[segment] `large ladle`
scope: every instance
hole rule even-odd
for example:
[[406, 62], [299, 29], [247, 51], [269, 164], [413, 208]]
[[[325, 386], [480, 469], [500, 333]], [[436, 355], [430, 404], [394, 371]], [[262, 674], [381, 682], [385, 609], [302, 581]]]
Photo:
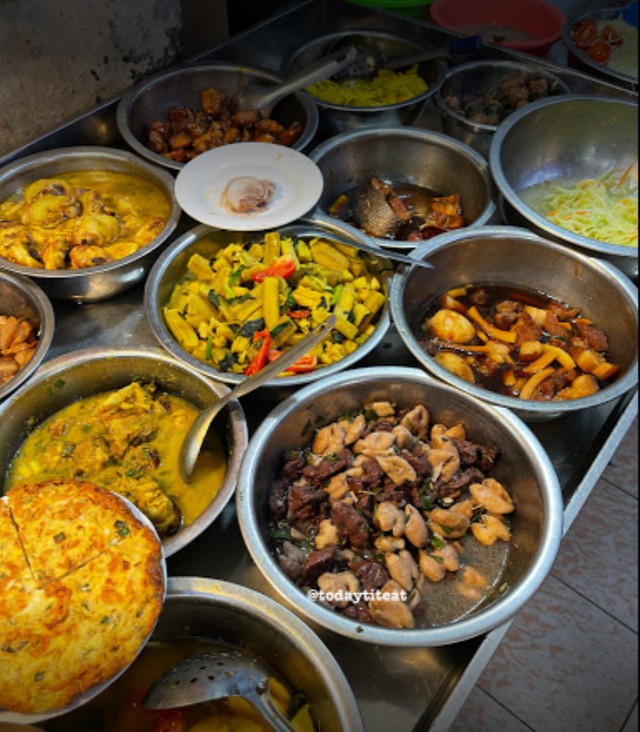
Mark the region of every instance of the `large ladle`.
[[143, 707], [150, 709], [162, 709], [177, 708], [204, 702], [217, 700], [233, 696], [240, 696], [250, 702], [269, 724], [278, 732], [293, 732], [294, 729], [272, 700], [269, 688], [269, 669], [255, 657], [236, 649], [219, 649], [187, 660], [172, 668], [155, 680], [143, 700]]
[[294, 92], [303, 89], [311, 84], [327, 79], [354, 63], [358, 54], [355, 46], [347, 45], [323, 57], [308, 67], [291, 76], [288, 80], [274, 87], [247, 87], [237, 92], [234, 96], [234, 101], [238, 109], [257, 109], [267, 118], [272, 109], [280, 100]]
[[325, 338], [336, 323], [336, 317], [332, 314], [326, 321], [309, 332], [297, 343], [255, 374], [248, 377], [234, 387], [231, 391], [200, 413], [185, 436], [180, 452], [179, 467], [183, 480], [188, 483], [192, 474], [199, 454], [211, 423], [217, 415], [230, 401], [241, 397], [253, 391], [297, 361]]

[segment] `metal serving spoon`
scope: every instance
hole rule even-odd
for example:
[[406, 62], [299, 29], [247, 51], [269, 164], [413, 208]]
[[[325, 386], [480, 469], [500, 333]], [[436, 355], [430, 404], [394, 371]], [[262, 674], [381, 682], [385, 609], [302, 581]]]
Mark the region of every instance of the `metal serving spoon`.
[[255, 657], [235, 649], [220, 649], [189, 659], [174, 667], [162, 675], [152, 684], [143, 701], [143, 707], [150, 709], [164, 709], [181, 707], [226, 698], [232, 696], [239, 696], [249, 701], [264, 718], [278, 732], [292, 732], [293, 728], [286, 718], [273, 703], [269, 688], [269, 679], [270, 673], [267, 667]]
[[373, 76], [381, 69], [394, 70], [415, 64], [450, 56], [478, 51], [482, 45], [482, 35], [476, 35], [453, 40], [444, 46], [422, 51], [408, 56], [388, 59], [372, 40], [355, 35], [350, 35], [343, 38], [335, 44], [334, 48], [341, 48], [345, 44], [356, 49], [357, 55], [353, 63], [334, 74], [334, 80], [339, 81], [349, 78], [368, 77]]
[[297, 361], [325, 338], [335, 325], [336, 317], [333, 313], [326, 321], [308, 333], [292, 347], [284, 352], [275, 360], [265, 366], [257, 373], [248, 377], [237, 385], [228, 393], [199, 414], [184, 438], [180, 452], [179, 467], [183, 480], [188, 483], [209, 428], [212, 422], [217, 415], [230, 401], [241, 397], [253, 391]]
[[311, 84], [329, 78], [355, 62], [358, 52], [354, 46], [348, 45], [324, 56], [310, 66], [295, 74], [279, 85], [265, 89], [260, 87], [248, 88], [237, 92], [234, 97], [238, 109], [259, 109], [264, 116], [268, 116], [278, 101], [290, 94], [306, 87]]

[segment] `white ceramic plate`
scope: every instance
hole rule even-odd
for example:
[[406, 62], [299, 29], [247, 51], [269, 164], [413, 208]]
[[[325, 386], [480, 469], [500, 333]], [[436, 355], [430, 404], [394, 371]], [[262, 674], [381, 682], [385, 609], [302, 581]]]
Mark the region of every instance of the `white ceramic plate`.
[[[202, 153], [184, 166], [176, 178], [175, 193], [179, 206], [190, 216], [199, 222], [223, 229], [241, 231], [253, 231], [277, 227], [290, 223], [306, 213], [317, 203], [323, 189], [323, 179], [319, 167], [302, 153], [280, 145], [260, 142], [231, 144]], [[265, 207], [243, 213], [233, 213], [222, 203], [223, 193], [228, 183], [233, 179], [246, 176], [271, 181], [275, 186], [275, 194]]]

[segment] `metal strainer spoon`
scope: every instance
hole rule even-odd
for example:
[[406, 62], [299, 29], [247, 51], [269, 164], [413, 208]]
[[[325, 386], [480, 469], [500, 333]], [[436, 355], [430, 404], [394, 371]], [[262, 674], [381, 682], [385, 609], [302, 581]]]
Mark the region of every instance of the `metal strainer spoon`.
[[155, 680], [143, 700], [143, 707], [150, 709], [163, 709], [176, 708], [236, 696], [242, 697], [252, 704], [268, 723], [278, 732], [293, 732], [294, 728], [274, 704], [269, 689], [270, 670], [257, 658], [237, 649], [219, 649], [186, 660], [172, 668]]

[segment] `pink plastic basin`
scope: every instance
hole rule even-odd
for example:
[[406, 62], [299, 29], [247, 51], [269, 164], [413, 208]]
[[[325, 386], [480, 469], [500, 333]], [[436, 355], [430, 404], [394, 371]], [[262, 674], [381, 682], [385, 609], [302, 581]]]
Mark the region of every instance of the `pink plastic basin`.
[[465, 0], [437, 0], [431, 7], [431, 17], [434, 23], [447, 30], [472, 35], [480, 32], [486, 42], [495, 43], [539, 56], [545, 56], [553, 44], [560, 39], [562, 29], [566, 21], [566, 16], [559, 10], [543, 0]]

